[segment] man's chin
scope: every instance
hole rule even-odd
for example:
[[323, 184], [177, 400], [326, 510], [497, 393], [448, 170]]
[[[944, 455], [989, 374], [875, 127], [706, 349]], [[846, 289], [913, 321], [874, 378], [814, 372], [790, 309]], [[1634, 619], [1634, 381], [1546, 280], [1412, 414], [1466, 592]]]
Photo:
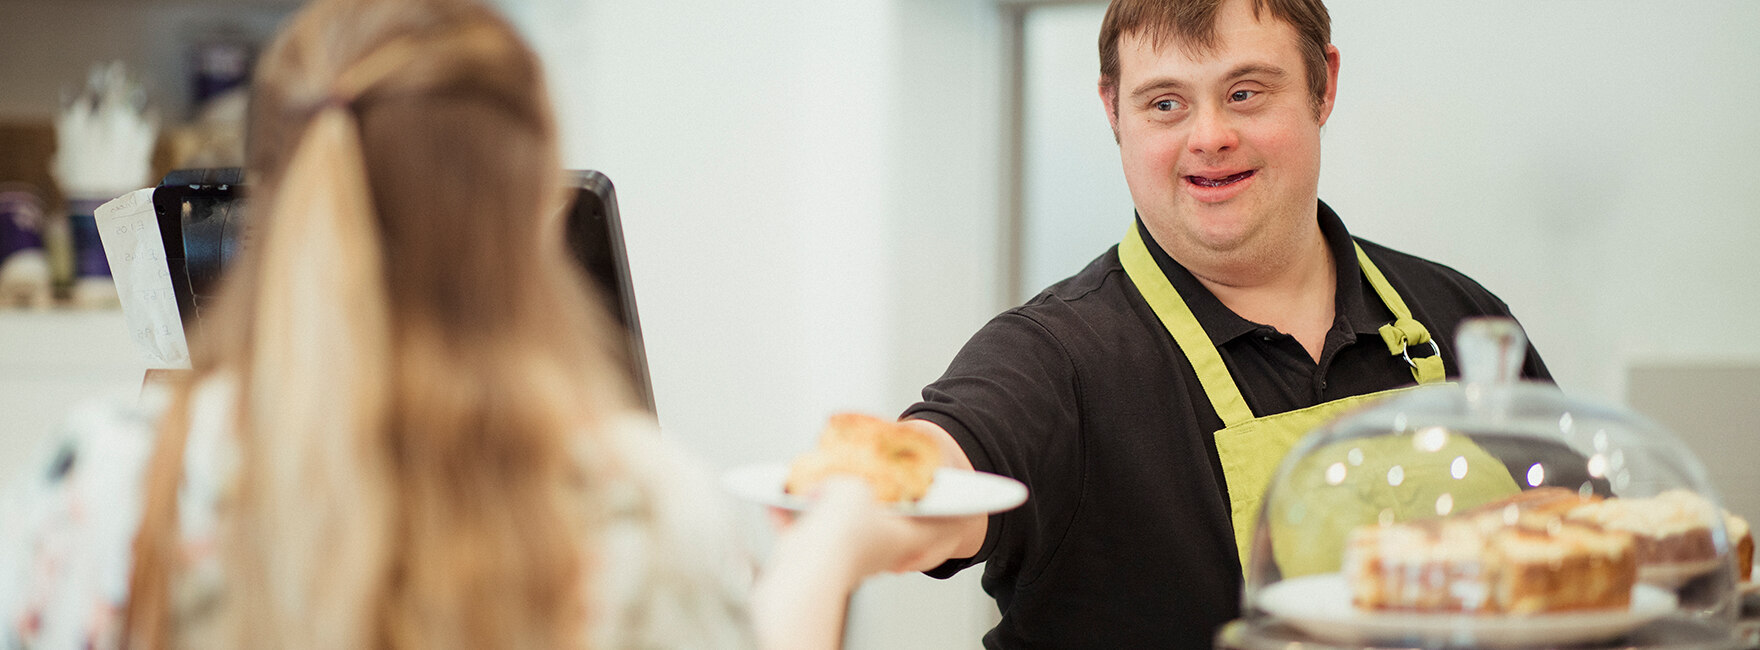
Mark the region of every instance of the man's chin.
[[[1206, 256], [1225, 255], [1240, 250], [1249, 243], [1252, 231], [1248, 222], [1242, 219], [1221, 220], [1188, 213], [1178, 217], [1168, 228], [1157, 228], [1151, 223], [1151, 233], [1157, 233], [1156, 240], [1163, 250], [1177, 258], [1197, 254]], [[1162, 241], [1166, 237], [1171, 237], [1174, 241]]]
[[1225, 203], [1196, 205], [1189, 213], [1189, 228], [1193, 239], [1203, 243], [1206, 247], [1220, 250], [1233, 248], [1241, 244], [1249, 235], [1258, 213], [1246, 205], [1245, 201], [1236, 200]]

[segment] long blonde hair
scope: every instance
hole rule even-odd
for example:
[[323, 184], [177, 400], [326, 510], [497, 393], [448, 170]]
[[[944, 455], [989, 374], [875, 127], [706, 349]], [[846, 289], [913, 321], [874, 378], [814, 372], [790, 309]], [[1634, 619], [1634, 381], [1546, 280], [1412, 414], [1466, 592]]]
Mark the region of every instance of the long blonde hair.
[[537, 60], [508, 24], [490, 10], [466, 0], [316, 0], [292, 20], [258, 67], [252, 102], [253, 231], [238, 269], [226, 279], [218, 314], [206, 322], [193, 380], [178, 389], [149, 469], [146, 512], [137, 542], [126, 635], [132, 647], [160, 647], [188, 639], [170, 597], [181, 568], [175, 514], [189, 410], [196, 386], [219, 378], [236, 383], [237, 484], [223, 505], [221, 543], [224, 592], [211, 638], [226, 646], [447, 648], [579, 646], [587, 621], [584, 589], [597, 488], [615, 460], [593, 458], [595, 430], [631, 402], [615, 372], [605, 325], [563, 243], [561, 178], [554, 125]]

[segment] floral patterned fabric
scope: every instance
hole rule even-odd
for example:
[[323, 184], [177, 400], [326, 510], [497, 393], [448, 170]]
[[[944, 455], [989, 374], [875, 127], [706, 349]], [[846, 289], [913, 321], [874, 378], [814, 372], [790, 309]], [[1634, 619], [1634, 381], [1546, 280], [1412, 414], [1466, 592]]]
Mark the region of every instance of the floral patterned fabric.
[[[121, 616], [127, 597], [133, 539], [140, 520], [143, 481], [162, 397], [146, 396], [139, 405], [97, 401], [72, 412], [28, 466], [26, 474], [0, 494], [0, 626], [0, 650], [118, 647]], [[628, 479], [606, 493], [611, 523], [601, 530], [588, 600], [598, 608], [588, 629], [586, 643], [595, 648], [748, 648], [754, 646], [745, 606], [754, 564], [730, 520], [731, 508], [707, 479], [708, 473], [663, 439], [647, 420], [634, 418], [607, 433], [608, 447], [596, 450], [621, 458]], [[183, 480], [179, 493], [179, 533], [189, 569], [178, 576], [172, 594], [181, 629], [201, 628], [200, 619], [221, 596], [224, 583], [217, 556], [218, 511], [233, 483], [237, 453], [225, 426], [232, 388], [215, 380], [202, 386], [193, 398]]]

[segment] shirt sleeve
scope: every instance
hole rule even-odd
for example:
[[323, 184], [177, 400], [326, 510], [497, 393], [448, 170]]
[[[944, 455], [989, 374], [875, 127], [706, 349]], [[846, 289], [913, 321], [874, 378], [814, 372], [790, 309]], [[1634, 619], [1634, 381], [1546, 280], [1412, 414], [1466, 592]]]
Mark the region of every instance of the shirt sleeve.
[[0, 518], [9, 528], [0, 543], [0, 648], [116, 647], [131, 567], [133, 538], [140, 518], [140, 486], [155, 434], [150, 417], [141, 410], [117, 401], [86, 403], [69, 414], [0, 499]]
[[746, 595], [750, 591], [756, 563], [735, 527], [731, 504], [714, 485], [708, 469], [662, 436], [650, 421], [632, 417], [606, 433], [625, 479], [605, 487], [606, 516], [598, 531], [598, 552], [589, 604], [599, 609], [592, 631], [593, 647], [741, 649], [755, 647]]
[[951, 560], [926, 574], [943, 579], [979, 562], [988, 562], [991, 571], [1031, 571], [1028, 558], [1036, 565], [1048, 560], [1057, 540], [1048, 538], [1047, 531], [1065, 529], [1081, 497], [1083, 462], [1081, 438], [1078, 373], [1069, 353], [1049, 328], [1017, 309], [1000, 315], [985, 326], [962, 349], [943, 376], [923, 390], [923, 400], [907, 409], [902, 417], [927, 420], [942, 427], [957, 441], [976, 469], [1021, 480], [1030, 489], [1027, 502], [1015, 510], [991, 515], [983, 548], [972, 558]]

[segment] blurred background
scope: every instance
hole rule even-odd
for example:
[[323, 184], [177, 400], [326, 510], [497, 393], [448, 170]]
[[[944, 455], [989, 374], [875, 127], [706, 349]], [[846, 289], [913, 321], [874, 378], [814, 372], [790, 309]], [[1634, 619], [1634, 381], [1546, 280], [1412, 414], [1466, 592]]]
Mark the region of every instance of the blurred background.
[[[987, 318], [1076, 270], [1118, 240], [1132, 216], [1117, 157], [1096, 93], [1096, 37], [1104, 3], [998, 0], [501, 0], [546, 61], [571, 168], [602, 170], [616, 184], [662, 426], [719, 468], [784, 459], [808, 447], [827, 413], [847, 408], [891, 415], [905, 408]], [[1676, 431], [1707, 463], [1731, 510], [1760, 521], [1760, 474], [1745, 470], [1760, 458], [1760, 288], [1760, 46], [1760, 4], [1745, 0], [1700, 0], [1679, 4], [1616, 0], [1489, 0], [1478, 2], [1333, 0], [1334, 40], [1343, 53], [1337, 107], [1325, 131], [1321, 194], [1356, 235], [1457, 267], [1507, 300], [1567, 391], [1632, 407]], [[53, 117], [94, 64], [122, 60], [160, 116], [154, 170], [225, 163], [232, 88], [269, 33], [300, 4], [292, 0], [0, 0], [0, 182], [25, 183], [52, 217], [68, 209], [45, 165], [54, 148]], [[0, 307], [0, 480], [11, 480], [60, 415], [81, 398], [138, 392], [142, 366], [118, 311], [75, 307], [64, 295], [47, 307]], [[875, 580], [858, 595], [849, 630], [850, 648], [973, 647], [996, 613], [971, 570], [947, 583], [910, 575]]]

